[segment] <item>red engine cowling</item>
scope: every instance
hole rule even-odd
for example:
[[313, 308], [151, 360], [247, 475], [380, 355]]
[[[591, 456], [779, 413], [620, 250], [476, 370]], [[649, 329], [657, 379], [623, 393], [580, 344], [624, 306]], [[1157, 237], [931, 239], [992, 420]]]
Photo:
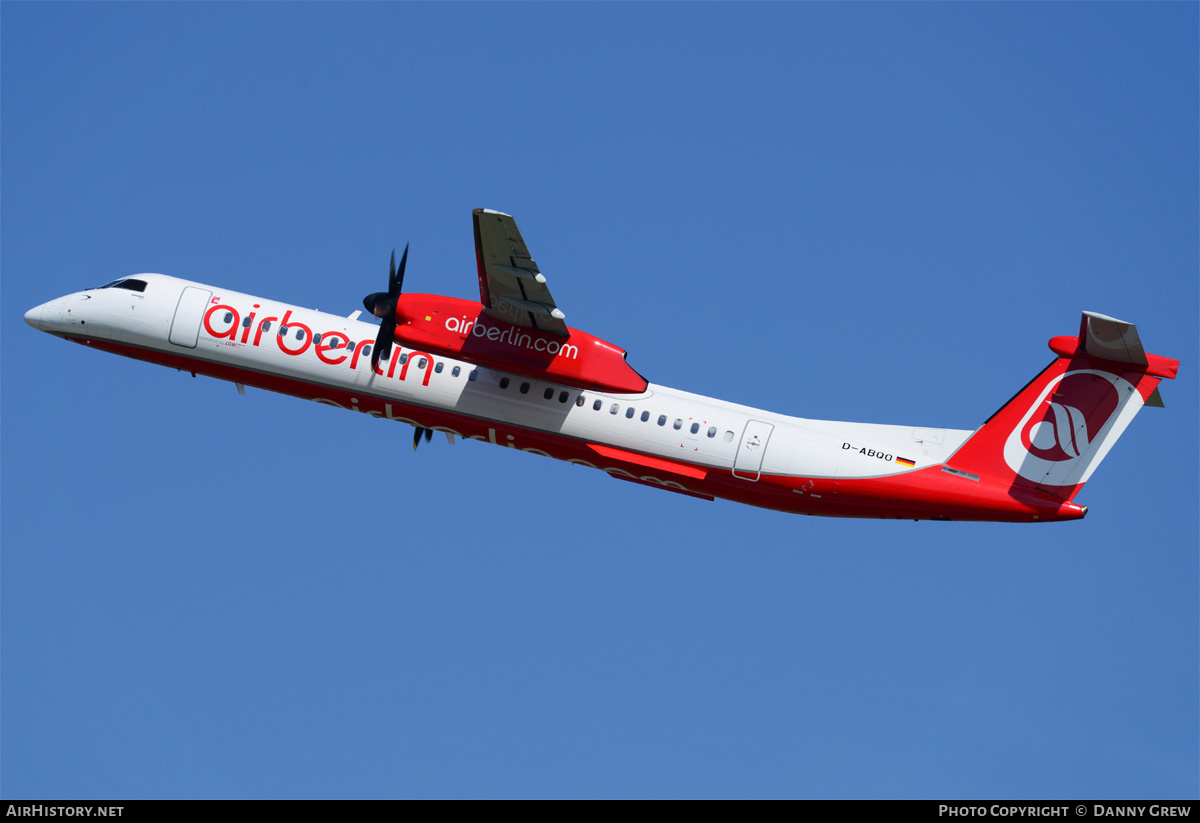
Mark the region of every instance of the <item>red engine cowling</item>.
[[434, 295], [407, 294], [399, 296], [395, 340], [406, 347], [532, 378], [574, 387], [621, 393], [641, 393], [647, 389], [647, 381], [626, 363], [624, 350], [590, 334], [574, 329], [566, 337], [504, 322], [484, 313], [484, 307], [479, 302]]

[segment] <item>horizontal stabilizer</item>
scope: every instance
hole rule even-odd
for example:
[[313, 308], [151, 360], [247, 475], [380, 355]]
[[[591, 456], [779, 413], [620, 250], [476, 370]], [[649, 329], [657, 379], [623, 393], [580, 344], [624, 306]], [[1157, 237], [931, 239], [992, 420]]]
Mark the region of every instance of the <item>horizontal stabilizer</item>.
[[1097, 313], [1084, 311], [1082, 318], [1079, 338], [1083, 344], [1084, 351], [1091, 356], [1106, 360], [1143, 366], [1148, 365], [1147, 357], [1134, 324], [1123, 321]]
[[1059, 356], [1069, 358], [1081, 355], [1105, 362], [1118, 371], [1134, 371], [1161, 378], [1175, 379], [1179, 364], [1178, 360], [1147, 353], [1143, 348], [1137, 329], [1134, 324], [1096, 313], [1084, 311], [1082, 315], [1079, 335], [1054, 337], [1049, 342], [1049, 347]]

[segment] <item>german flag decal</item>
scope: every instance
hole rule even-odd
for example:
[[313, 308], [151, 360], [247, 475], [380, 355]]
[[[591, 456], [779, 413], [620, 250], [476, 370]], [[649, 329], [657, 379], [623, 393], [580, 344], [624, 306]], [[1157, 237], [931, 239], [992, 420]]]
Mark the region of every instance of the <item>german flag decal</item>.
[[915, 468], [915, 461], [902, 457], [898, 456], [895, 458], [895, 462], [900, 465], [911, 468]]

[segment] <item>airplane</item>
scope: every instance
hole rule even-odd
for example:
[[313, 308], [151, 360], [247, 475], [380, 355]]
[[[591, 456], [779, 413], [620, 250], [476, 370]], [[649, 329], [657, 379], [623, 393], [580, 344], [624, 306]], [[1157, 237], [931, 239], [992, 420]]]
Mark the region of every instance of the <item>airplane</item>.
[[414, 447], [437, 431], [454, 440], [475, 440], [599, 469], [614, 478], [710, 501], [716, 498], [803, 515], [943, 521], [1049, 522], [1081, 519], [1088, 509], [1072, 501], [1142, 406], [1162, 406], [1158, 382], [1176, 377], [1179, 361], [1144, 352], [1135, 325], [1085, 310], [1078, 335], [1050, 339], [1054, 360], [975, 431], [813, 420], [774, 413], [650, 383], [627, 363], [624, 349], [568, 326], [511, 215], [488, 209], [472, 211], [480, 301], [402, 292], [408, 246], [397, 268], [393, 251], [387, 290], [364, 297], [364, 309], [382, 322], [378, 326], [358, 319], [362, 312], [338, 316], [160, 274], [137, 274], [49, 301], [26, 312], [25, 321], [36, 329], [96, 349], [232, 382], [241, 394], [249, 385], [412, 426]]

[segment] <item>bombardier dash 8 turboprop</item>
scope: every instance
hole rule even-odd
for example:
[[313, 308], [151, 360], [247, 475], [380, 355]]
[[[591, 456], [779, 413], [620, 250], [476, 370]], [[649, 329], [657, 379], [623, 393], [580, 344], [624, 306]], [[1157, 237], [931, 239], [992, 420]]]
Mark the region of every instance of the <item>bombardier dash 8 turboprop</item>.
[[720, 498], [800, 514], [852, 517], [1041, 522], [1082, 518], [1088, 510], [1072, 501], [1142, 405], [1162, 405], [1156, 385], [1177, 373], [1178, 361], [1145, 353], [1134, 325], [1085, 311], [1078, 335], [1050, 339], [1055, 359], [976, 431], [811, 420], [777, 414], [649, 383], [626, 363], [624, 350], [568, 325], [510, 215], [480, 209], [473, 212], [480, 301], [402, 292], [407, 246], [398, 269], [393, 262], [387, 291], [368, 295], [363, 306], [382, 321], [381, 326], [298, 307], [160, 274], [135, 275], [48, 302], [25, 313], [26, 322], [40, 330], [94, 348], [232, 382], [242, 391], [249, 385], [413, 425], [414, 445], [435, 431], [598, 468], [616, 478], [710, 500]]

